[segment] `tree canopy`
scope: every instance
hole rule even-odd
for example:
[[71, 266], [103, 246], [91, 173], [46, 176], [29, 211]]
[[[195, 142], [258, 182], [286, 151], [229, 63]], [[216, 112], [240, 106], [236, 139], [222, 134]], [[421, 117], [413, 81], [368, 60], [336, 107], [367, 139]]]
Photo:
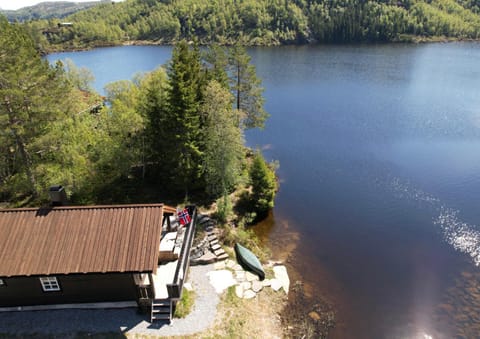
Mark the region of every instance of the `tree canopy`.
[[[170, 62], [166, 66], [128, 80], [117, 81], [106, 86], [106, 96], [103, 100], [92, 88], [93, 75], [86, 69], [79, 68], [70, 60], [51, 65], [42, 58], [35, 46], [35, 42], [21, 25], [11, 24], [0, 18], [0, 147], [2, 151], [0, 158], [0, 197], [23, 204], [45, 200], [48, 187], [55, 184], [64, 185], [75, 203], [109, 202], [130, 202], [133, 192], [136, 201], [152, 199], [165, 201], [161, 194], [187, 200], [193, 195], [212, 200], [220, 198], [228, 205], [228, 196], [240, 182], [249, 182], [245, 170], [248, 166], [243, 136], [246, 128], [262, 127], [267, 116], [264, 111], [261, 83], [244, 49], [239, 47], [227, 48], [217, 46], [201, 53], [198, 45], [181, 41], [174, 48]], [[257, 175], [252, 177], [253, 193], [261, 199], [262, 208], [269, 208], [271, 198], [269, 188], [263, 177], [274, 175], [263, 168], [256, 169], [257, 155], [252, 166]], [[218, 59], [212, 64], [211, 55], [217, 55]], [[148, 195], [138, 193], [143, 190], [148, 190]]]

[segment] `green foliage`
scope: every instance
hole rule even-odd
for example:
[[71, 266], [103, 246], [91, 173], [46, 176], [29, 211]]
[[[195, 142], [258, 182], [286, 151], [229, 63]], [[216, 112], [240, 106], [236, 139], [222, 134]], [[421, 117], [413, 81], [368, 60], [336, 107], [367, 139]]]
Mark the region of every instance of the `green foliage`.
[[175, 308], [174, 317], [177, 318], [184, 318], [190, 313], [192, 309], [194, 304], [195, 294], [193, 291], [190, 291], [185, 288], [182, 289], [182, 294], [181, 298], [177, 303]]
[[[43, 60], [35, 48], [34, 42], [24, 29], [17, 25], [9, 24], [4, 18], [0, 17], [0, 131], [0, 142], [7, 151], [3, 157], [3, 165], [7, 167], [6, 176], [0, 179], [5, 182], [13, 181], [23, 187], [29, 187], [28, 192], [35, 197], [39, 195], [38, 166], [44, 157], [50, 156], [55, 151], [55, 145], [50, 142], [46, 142], [52, 124], [63, 119], [69, 107], [65, 99], [70, 89], [66, 80], [62, 69], [50, 67], [47, 61]], [[26, 180], [23, 184], [19, 183]]]
[[229, 50], [229, 64], [230, 84], [236, 99], [236, 109], [242, 113], [241, 125], [247, 128], [252, 128], [256, 127], [263, 128], [268, 115], [263, 108], [264, 100], [262, 95], [264, 89], [260, 86], [261, 80], [257, 78], [255, 68], [250, 62], [251, 59], [246, 52], [245, 48], [237, 44]]
[[[53, 67], [38, 54], [33, 41], [21, 26], [8, 24], [5, 20], [0, 19], [0, 126], [0, 142], [2, 150], [0, 161], [1, 196], [5, 200], [22, 200], [22, 197], [32, 197], [31, 204], [47, 199], [46, 190], [52, 184], [62, 184], [81, 202], [94, 202], [97, 194], [104, 187], [121, 177], [126, 177], [135, 163], [139, 147], [129, 147], [129, 136], [143, 130], [143, 121], [137, 113], [120, 104], [118, 98], [126, 92], [119, 89], [109, 91], [112, 111], [97, 108], [103, 103], [101, 97], [90, 90], [91, 74], [86, 70], [79, 69], [72, 63], [68, 61], [66, 71], [60, 62]], [[91, 107], [97, 107], [96, 114], [91, 112]]]
[[203, 134], [204, 144], [204, 167], [207, 193], [215, 197], [230, 191], [238, 182], [242, 164], [244, 159], [243, 134], [237, 123], [238, 119], [238, 111], [232, 108], [232, 104], [233, 98], [229, 91], [221, 87], [221, 85], [215, 81], [211, 81], [207, 86], [204, 92], [204, 100], [201, 108], [202, 120], [204, 120]]
[[225, 193], [221, 198], [217, 199], [217, 211], [215, 217], [220, 223], [226, 223], [229, 219], [229, 218], [233, 213], [233, 208], [231, 200], [229, 196]]
[[277, 183], [274, 170], [268, 166], [260, 151], [256, 151], [254, 155], [250, 169], [250, 175], [252, 190], [250, 199], [252, 200], [255, 212], [260, 216], [264, 216], [274, 205], [274, 199], [277, 188]]
[[[61, 2], [44, 2], [31, 6], [21, 8], [17, 10], [0, 10], [0, 14], [4, 14], [10, 22], [19, 21], [25, 21], [38, 19], [61, 18], [65, 17], [79, 11], [98, 5], [99, 1], [83, 2], [73, 2], [63, 1]], [[110, 0], [101, 0], [104, 2], [110, 2]]]
[[[132, 81], [117, 81], [105, 87], [107, 105], [103, 107], [103, 99], [91, 89], [92, 74], [87, 70], [79, 68], [68, 59], [63, 65], [60, 61], [53, 67], [41, 58], [35, 47], [35, 42], [21, 26], [0, 19], [0, 131], [0, 179], [2, 183], [0, 194], [2, 199], [20, 201], [30, 197], [37, 203], [46, 197], [46, 188], [54, 184], [63, 184], [76, 203], [112, 202], [122, 195], [121, 202], [129, 202], [129, 186], [150, 183], [155, 186], [146, 188], [158, 199], [158, 191], [167, 192], [169, 196], [184, 193], [186, 202], [190, 191], [210, 200], [225, 196], [219, 208], [226, 221], [231, 211], [231, 204], [227, 196], [238, 184], [245, 166], [243, 127], [240, 111], [234, 108], [232, 90], [228, 81], [228, 61], [226, 51], [222, 49], [225, 59], [216, 63], [217, 71], [211, 72], [212, 66], [202, 60], [198, 46], [183, 41], [177, 44], [167, 69], [160, 68], [146, 75], [138, 76]], [[254, 88], [258, 82], [253, 70], [252, 79]], [[245, 92], [244, 96], [248, 102], [249, 93]], [[261, 98], [252, 99], [263, 103]]]
[[[224, 45], [261, 45], [300, 44], [312, 42], [393, 41], [399, 41], [405, 36], [433, 37], [440, 36], [475, 39], [480, 36], [480, 7], [477, 0], [406, 0], [402, 1], [358, 0], [318, 0], [304, 1], [264, 0], [259, 1], [247, 0], [242, 1], [230, 0], [187, 0], [157, 1], [130, 0], [119, 3], [105, 3], [74, 14], [64, 20], [74, 23], [73, 27], [58, 27], [58, 19], [34, 21], [26, 24], [31, 27], [37, 27], [32, 32], [43, 32], [50, 42], [49, 50], [61, 48], [79, 48], [117, 44], [123, 41], [144, 40], [173, 44], [183, 39], [190, 40], [197, 39], [200, 44], [217, 43]], [[43, 40], [37, 33], [37, 40]]]
[[198, 46], [190, 47], [185, 40], [176, 45], [172, 53], [172, 58], [167, 70], [169, 85], [167, 89], [167, 116], [166, 121], [170, 126], [168, 138], [170, 146], [164, 151], [172, 155], [168, 160], [171, 165], [173, 182], [183, 189], [188, 197], [188, 189], [194, 187], [195, 183], [199, 182], [202, 174], [201, 159], [203, 155], [201, 130], [202, 124], [201, 117], [199, 113], [200, 103], [202, 99], [204, 80], [200, 63], [200, 55]]
[[232, 247], [236, 244], [234, 243], [239, 243], [246, 247], [250, 250], [258, 257], [260, 261], [264, 261], [268, 260], [271, 254], [269, 250], [265, 247], [260, 245], [260, 241], [252, 229], [246, 228], [243, 226], [234, 227], [226, 226], [223, 234], [224, 238], [223, 240], [225, 245]]
[[76, 66], [72, 60], [67, 58], [64, 62], [63, 67], [66, 73], [66, 77], [71, 84], [76, 88], [80, 90], [92, 93], [93, 89], [91, 85], [95, 79], [93, 73], [88, 69], [84, 67], [80, 68]]
[[163, 68], [160, 68], [147, 75], [139, 82], [138, 89], [139, 95], [132, 98], [132, 102], [125, 102], [126, 106], [134, 110], [136, 109], [145, 120], [145, 131], [144, 138], [142, 142], [142, 147], [146, 148], [142, 151], [147, 162], [151, 163], [153, 174], [157, 176], [169, 176], [171, 156], [175, 156], [169, 151], [172, 149], [170, 135], [171, 134], [172, 122], [168, 120], [169, 118], [167, 110], [167, 89], [168, 85], [167, 74]]

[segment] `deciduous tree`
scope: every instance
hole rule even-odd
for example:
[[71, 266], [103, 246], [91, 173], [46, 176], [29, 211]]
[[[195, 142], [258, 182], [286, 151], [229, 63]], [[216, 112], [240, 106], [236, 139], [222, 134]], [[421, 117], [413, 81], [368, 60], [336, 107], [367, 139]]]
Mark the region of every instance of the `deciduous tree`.
[[238, 112], [232, 108], [233, 97], [229, 91], [225, 89], [216, 81], [211, 81], [205, 89], [204, 100], [202, 107], [202, 111], [205, 121], [204, 131], [205, 149], [204, 156], [206, 187], [207, 191], [211, 196], [216, 197], [227, 194], [238, 182], [239, 175], [240, 175], [242, 162], [244, 158], [243, 133], [236, 122], [238, 119]]

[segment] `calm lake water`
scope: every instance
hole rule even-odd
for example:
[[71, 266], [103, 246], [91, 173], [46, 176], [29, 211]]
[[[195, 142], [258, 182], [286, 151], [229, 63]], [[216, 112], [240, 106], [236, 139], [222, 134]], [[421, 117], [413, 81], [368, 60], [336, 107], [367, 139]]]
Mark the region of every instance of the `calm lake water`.
[[[291, 263], [305, 282], [310, 297], [322, 296], [334, 304], [338, 311], [338, 324], [332, 336], [336, 338], [479, 338], [480, 332], [480, 212], [480, 43], [450, 43], [449, 44], [256, 48], [249, 51], [265, 86], [266, 108], [271, 116], [264, 131], [248, 131], [247, 138], [248, 145], [261, 147], [267, 157], [280, 161], [281, 187], [272, 216], [262, 227], [274, 249], [289, 248], [293, 250]], [[170, 59], [171, 47], [109, 47], [86, 52], [53, 54], [48, 59], [71, 58], [77, 65], [90, 68], [97, 78], [95, 86], [100, 92], [106, 83], [120, 79], [130, 79], [137, 71], [149, 71]]]

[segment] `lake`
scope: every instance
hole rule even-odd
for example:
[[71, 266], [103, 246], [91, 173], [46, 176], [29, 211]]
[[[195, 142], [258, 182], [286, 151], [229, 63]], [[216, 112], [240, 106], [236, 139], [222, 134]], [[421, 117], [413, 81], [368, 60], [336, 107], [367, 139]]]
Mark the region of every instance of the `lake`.
[[[365, 45], [253, 48], [249, 52], [265, 87], [266, 109], [271, 115], [264, 131], [247, 131], [247, 145], [261, 148], [268, 159], [278, 160], [281, 185], [271, 217], [260, 226], [260, 231], [279, 256], [285, 248], [291, 249], [290, 263], [304, 282], [308, 296], [325, 298], [337, 308], [337, 326], [331, 336], [335, 338], [426, 338], [478, 337], [480, 329], [480, 210], [478, 206], [480, 189], [480, 43], [449, 43], [414, 45]], [[70, 57], [77, 65], [90, 68], [96, 76], [95, 88], [100, 91], [106, 83], [120, 79], [130, 79], [137, 72], [151, 70], [170, 59], [171, 48], [154, 46], [99, 48], [92, 51], [49, 55], [49, 61]]]

